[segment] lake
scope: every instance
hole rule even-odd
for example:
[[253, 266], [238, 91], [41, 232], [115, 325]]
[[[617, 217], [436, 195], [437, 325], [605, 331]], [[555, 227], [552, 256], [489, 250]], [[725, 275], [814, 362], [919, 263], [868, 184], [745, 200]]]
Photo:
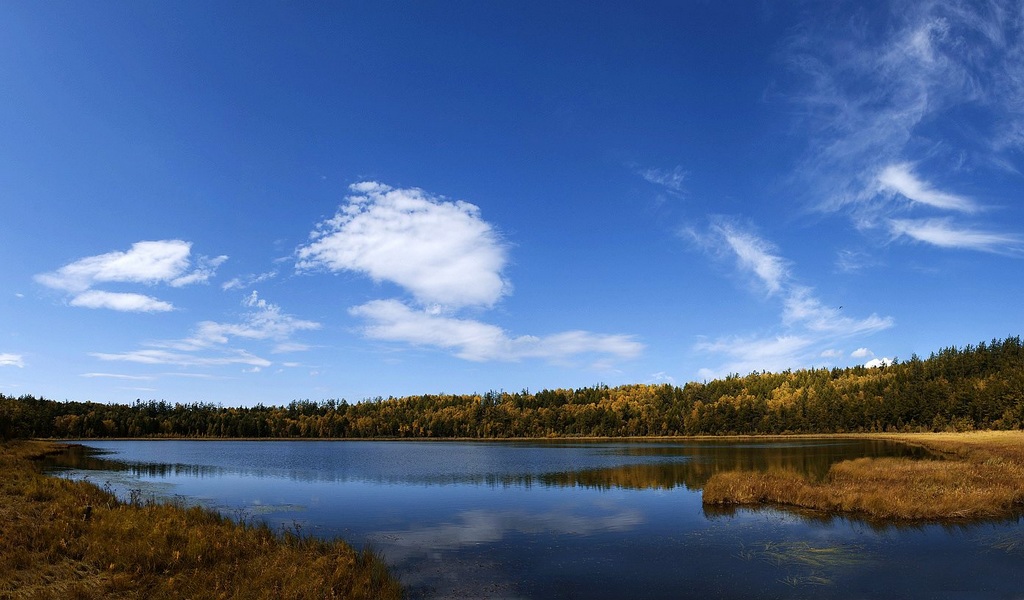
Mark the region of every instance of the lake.
[[172, 498], [213, 508], [236, 519], [263, 520], [274, 526], [326, 537], [340, 536], [356, 547], [369, 546], [382, 555], [413, 598], [603, 599], [716, 598], [963, 598], [1024, 599], [1024, 524], [1020, 521], [903, 526], [769, 508], [724, 510], [702, 506], [700, 488], [713, 473], [723, 470], [785, 468], [821, 478], [836, 461], [865, 456], [907, 456], [929, 459], [921, 450], [882, 441], [833, 439], [771, 441], [583, 442], [330, 441], [84, 441], [87, 451], [71, 452], [48, 466], [69, 478], [85, 478], [124, 497]]

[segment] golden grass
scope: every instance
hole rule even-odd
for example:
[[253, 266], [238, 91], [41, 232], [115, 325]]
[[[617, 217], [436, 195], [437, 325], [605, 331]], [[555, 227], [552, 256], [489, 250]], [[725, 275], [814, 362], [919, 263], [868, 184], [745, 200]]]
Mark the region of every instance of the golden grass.
[[1020, 513], [1024, 507], [1024, 431], [994, 431], [971, 433], [912, 434], [890, 436], [874, 436], [922, 446], [943, 455], [942, 460], [915, 460], [903, 458], [864, 458], [840, 462], [832, 466], [822, 482], [812, 482], [795, 472], [777, 470], [764, 472], [738, 471], [719, 473], [711, 477], [703, 489], [703, 502], [712, 505], [745, 505], [770, 504], [840, 513], [849, 513], [877, 519], [915, 520], [956, 520], [1009, 517]]
[[12, 442], [0, 446], [0, 599], [70, 598], [221, 598], [228, 599], [295, 598], [400, 599], [403, 591], [382, 562], [370, 552], [357, 552], [342, 541], [324, 541], [288, 533], [277, 533], [262, 525], [238, 524], [209, 510], [154, 503], [134, 504], [119, 502], [114, 496], [87, 482], [77, 482], [41, 475], [30, 460], [56, 450], [57, 445], [37, 442]]

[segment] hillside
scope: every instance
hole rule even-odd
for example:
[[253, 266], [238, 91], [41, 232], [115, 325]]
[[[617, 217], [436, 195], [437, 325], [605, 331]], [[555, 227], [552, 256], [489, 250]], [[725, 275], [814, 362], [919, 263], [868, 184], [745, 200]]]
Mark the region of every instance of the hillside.
[[971, 346], [943, 348], [926, 359], [915, 356], [888, 366], [798, 370], [775, 373], [762, 372], [681, 386], [640, 384], [615, 387], [600, 385], [585, 388], [456, 395], [431, 395], [370, 399], [352, 404], [345, 400], [293, 401], [283, 406], [226, 407], [208, 403], [178, 404], [156, 401], [115, 404], [48, 400], [30, 396], [12, 397], [0, 395], [0, 436], [5, 437], [245, 437], [268, 438], [468, 437], [481, 438], [588, 436], [646, 436], [866, 432], [959, 431], [978, 429], [1017, 429], [1024, 426], [1024, 347], [1019, 336]]

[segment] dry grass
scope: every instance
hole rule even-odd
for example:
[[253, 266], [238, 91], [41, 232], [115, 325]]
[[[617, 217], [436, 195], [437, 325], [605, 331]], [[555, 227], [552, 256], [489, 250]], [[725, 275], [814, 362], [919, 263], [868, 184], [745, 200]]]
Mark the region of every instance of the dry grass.
[[923, 446], [944, 455], [943, 460], [915, 460], [900, 458], [863, 458], [834, 464], [823, 481], [815, 483], [792, 471], [771, 471], [765, 472], [735, 471], [716, 474], [706, 484], [703, 491], [703, 503], [714, 505], [747, 505], [764, 503], [842, 513], [856, 514], [879, 519], [916, 520], [954, 520], [1009, 517], [1020, 513], [1024, 507], [1024, 431], [1001, 431], [997, 432], [955, 433], [884, 436], [890, 439]]
[[186, 508], [158, 503], [127, 504], [89, 483], [42, 476], [29, 459], [54, 451], [55, 445], [35, 442], [11, 442], [0, 448], [0, 599], [82, 598], [223, 598], [227, 599], [272, 598], [402, 598], [401, 587], [391, 578], [384, 564], [370, 552], [357, 552], [341, 541], [324, 541], [287, 533], [276, 533], [267, 527], [234, 523], [216, 513], [199, 508]]

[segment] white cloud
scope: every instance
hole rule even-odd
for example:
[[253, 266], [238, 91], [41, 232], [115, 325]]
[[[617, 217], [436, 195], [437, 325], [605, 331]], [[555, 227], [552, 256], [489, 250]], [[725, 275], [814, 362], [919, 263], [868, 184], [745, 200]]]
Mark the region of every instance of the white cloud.
[[355, 195], [349, 196], [333, 218], [320, 223], [311, 235], [312, 243], [298, 249], [296, 267], [300, 270], [323, 268], [334, 271], [346, 270], [364, 273], [376, 281], [388, 281], [404, 287], [423, 305], [437, 304], [452, 308], [471, 306], [491, 307], [511, 288], [501, 275], [507, 261], [505, 246], [491, 225], [482, 219], [478, 206], [460, 201], [454, 202], [430, 195], [420, 189], [397, 189], [375, 182], [363, 182], [350, 186]]
[[771, 296], [781, 297], [783, 307], [782, 320], [786, 326], [798, 326], [813, 332], [843, 335], [852, 335], [871, 332], [892, 327], [892, 319], [874, 314], [862, 319], [853, 319], [842, 314], [839, 307], [827, 307], [815, 296], [812, 288], [794, 283], [787, 260], [776, 254], [774, 245], [749, 231], [745, 231], [732, 224], [719, 219], [711, 227], [710, 234], [699, 239], [713, 251], [730, 253], [736, 258], [739, 271], [753, 274]]
[[226, 291], [245, 288], [271, 279], [278, 275], [277, 270], [263, 273], [234, 278], [229, 281], [222, 284], [222, 290]]
[[207, 281], [228, 257], [222, 255], [214, 258], [199, 257], [193, 267], [191, 259], [191, 243], [180, 240], [138, 241], [126, 252], [119, 251], [83, 258], [68, 264], [55, 271], [36, 275], [34, 280], [45, 286], [73, 294], [70, 305], [91, 308], [103, 308], [133, 312], [164, 312], [174, 309], [171, 304], [152, 297], [133, 293], [117, 293], [92, 289], [97, 285], [113, 283], [129, 283], [149, 285], [162, 284], [178, 287]]
[[649, 376], [649, 381], [653, 383], [663, 383], [672, 385], [676, 385], [676, 381], [674, 377], [663, 371], [659, 371], [661, 372], [654, 373]]
[[738, 270], [753, 275], [768, 291], [770, 298], [778, 298], [781, 303], [780, 323], [782, 330], [779, 334], [724, 337], [712, 342], [700, 342], [695, 347], [699, 352], [725, 355], [727, 362], [719, 367], [701, 369], [698, 374], [706, 378], [764, 370], [774, 371], [809, 366], [818, 358], [836, 356], [834, 351], [825, 348], [839, 339], [869, 334], [893, 327], [894, 319], [873, 314], [859, 319], [846, 316], [840, 307], [826, 306], [815, 294], [814, 289], [795, 282], [787, 261], [777, 254], [773, 245], [751, 232], [720, 220], [712, 226], [709, 235], [694, 234], [710, 251], [735, 257]]
[[582, 355], [604, 355], [627, 359], [638, 355], [644, 347], [631, 336], [597, 334], [584, 331], [570, 331], [539, 337], [527, 335], [512, 337], [500, 327], [474, 320], [444, 316], [435, 311], [415, 310], [397, 300], [377, 300], [350, 309], [350, 313], [369, 322], [362, 332], [369, 338], [445, 349], [466, 360], [479, 361], [497, 360], [514, 361], [529, 358], [537, 358], [558, 361]]
[[892, 219], [888, 222], [891, 233], [896, 236], [906, 236], [918, 241], [946, 248], [960, 248], [999, 253], [1009, 253], [1019, 251], [1022, 241], [1019, 236], [959, 227], [947, 219]]
[[827, 349], [822, 351], [820, 355], [823, 358], [838, 358], [844, 356], [844, 351], [837, 349]]
[[892, 364], [893, 360], [887, 357], [878, 358], [865, 362], [864, 366], [868, 368], [874, 368], [884, 366], [888, 366]]
[[667, 170], [652, 168], [646, 169], [639, 171], [640, 176], [650, 183], [662, 186], [672, 192], [679, 193], [683, 192], [683, 186], [687, 173], [681, 166], [677, 166], [671, 170]]
[[878, 264], [871, 256], [862, 251], [856, 250], [844, 249], [837, 252], [836, 268], [839, 272], [848, 273], [858, 273], [868, 268]]
[[126, 312], [165, 312], [173, 310], [173, 304], [159, 300], [153, 297], [134, 293], [120, 293], [90, 290], [75, 296], [69, 303], [73, 306], [97, 309], [103, 308]]
[[[318, 329], [322, 326], [314, 321], [303, 320], [282, 312], [280, 307], [263, 299], [255, 291], [243, 298], [243, 306], [247, 309], [240, 323], [224, 323], [205, 321], [198, 323], [190, 337], [176, 340], [155, 341], [144, 344], [147, 348], [131, 352], [113, 353], [90, 353], [94, 357], [107, 361], [121, 361], [145, 364], [165, 364], [189, 367], [213, 367], [239, 364], [263, 369], [273, 363], [245, 349], [228, 347], [234, 339], [276, 342], [271, 352], [296, 352], [310, 347], [290, 340], [291, 336], [298, 332]], [[250, 369], [246, 372], [256, 372]]]
[[[965, 214], [986, 212], [974, 199], [939, 189], [928, 181], [941, 172], [944, 181], [969, 176], [976, 190], [985, 170], [1019, 170], [1019, 153], [1024, 146], [1024, 18], [1017, 0], [964, 3], [929, 0], [892, 4], [888, 10], [849, 13], [837, 18], [835, 11], [816, 11], [810, 18], [826, 17], [829, 21], [810, 21], [795, 29], [788, 55], [796, 73], [805, 77], [793, 97], [805, 119], [799, 126], [812, 133], [810, 149], [800, 171], [802, 188], [811, 190], [819, 210], [845, 212], [859, 231], [869, 232], [883, 227], [901, 211], [928, 208]], [[996, 251], [1007, 244], [1020, 246], [1016, 236], [986, 234], [978, 241], [933, 244], [943, 248]], [[949, 221], [949, 230], [970, 231], [962, 224]], [[908, 204], [891, 202], [896, 193], [912, 201]], [[1004, 192], [983, 193], [991, 197]]]
[[854, 358], [866, 358], [875, 355], [867, 348], [863, 347], [859, 348], [851, 353], [850, 356]]
[[115, 252], [84, 258], [64, 266], [54, 272], [36, 276], [37, 281], [53, 288], [73, 292], [80, 292], [90, 289], [95, 283], [124, 282], [151, 284], [170, 281], [183, 276], [189, 265], [190, 243], [179, 240], [147, 241], [135, 243], [128, 252]]
[[893, 325], [893, 319], [889, 317], [880, 317], [874, 313], [862, 319], [855, 319], [843, 316], [839, 307], [825, 307], [818, 298], [813, 296], [813, 290], [807, 287], [791, 284], [786, 291], [784, 301], [783, 323], [788, 325], [799, 324], [813, 332], [832, 333], [844, 335], [854, 335], [887, 329]]
[[21, 368], [25, 367], [24, 363], [23, 356], [18, 354], [8, 353], [0, 353], [0, 367], [9, 366], [13, 366]]
[[309, 350], [312, 347], [306, 344], [292, 342], [286, 342], [275, 345], [271, 352], [276, 354], [285, 353], [301, 352]]
[[895, 192], [913, 201], [937, 208], [970, 213], [976, 211], [977, 207], [974, 202], [966, 198], [936, 190], [929, 184], [920, 180], [912, 171], [909, 163], [891, 164], [884, 168], [878, 176], [878, 181], [882, 189]]
[[716, 354], [723, 354], [729, 357], [726, 363], [714, 369], [704, 368], [699, 370], [698, 375], [705, 379], [720, 378], [734, 373], [744, 375], [752, 372], [769, 371], [777, 372], [800, 365], [806, 358], [807, 351], [815, 344], [815, 340], [797, 335], [764, 337], [742, 337], [722, 338], [712, 342], [700, 342], [694, 348], [699, 351]]
[[81, 374], [82, 377], [91, 378], [108, 378], [128, 380], [148, 381], [156, 379], [152, 376], [139, 376], [119, 374], [101, 373], [91, 372], [93, 373], [85, 373]]
[[749, 232], [745, 232], [726, 222], [722, 221], [712, 226], [712, 233], [720, 236], [735, 255], [741, 268], [755, 274], [770, 294], [777, 293], [789, 278], [789, 272], [785, 261], [780, 257], [774, 254], [774, 248], [771, 244]]
[[258, 292], [254, 291], [243, 299], [243, 305], [250, 309], [245, 313], [242, 323], [221, 323], [210, 321], [203, 321], [198, 324], [194, 335], [175, 346], [182, 349], [201, 348], [219, 344], [227, 344], [230, 337], [258, 340], [269, 339], [284, 342], [298, 331], [316, 330], [322, 327], [320, 323], [300, 319], [282, 312], [279, 306], [258, 297]]
[[198, 367], [219, 366], [237, 364], [265, 367], [272, 365], [270, 361], [241, 350], [231, 352], [223, 356], [209, 357], [204, 357], [183, 353], [179, 353], [156, 349], [119, 353], [89, 353], [93, 357], [106, 361], [116, 361], [155, 365], [161, 365], [165, 364], [186, 367]]
[[193, 271], [175, 278], [169, 281], [169, 285], [173, 287], [181, 287], [198, 283], [204, 283], [214, 276], [218, 267], [229, 258], [225, 255], [212, 258], [204, 257], [200, 257], [197, 261], [196, 267]]

